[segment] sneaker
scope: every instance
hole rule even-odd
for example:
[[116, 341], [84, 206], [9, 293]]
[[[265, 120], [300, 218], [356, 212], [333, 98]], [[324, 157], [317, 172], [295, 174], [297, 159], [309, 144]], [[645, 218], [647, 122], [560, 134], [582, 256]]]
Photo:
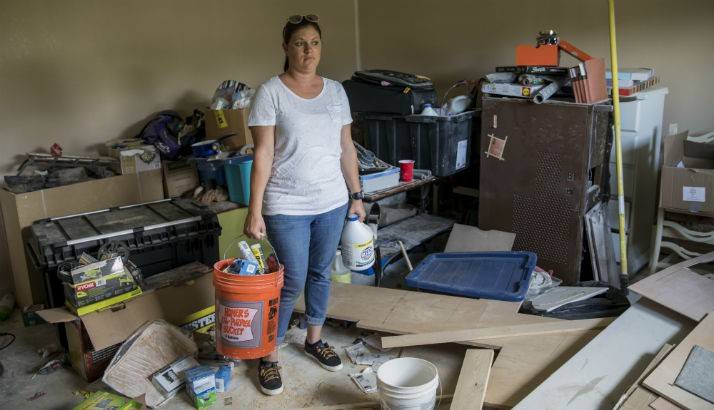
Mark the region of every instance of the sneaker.
[[324, 368], [330, 371], [337, 371], [341, 370], [343, 366], [341, 360], [331, 346], [321, 340], [313, 344], [305, 343], [305, 353], [316, 360]]
[[260, 388], [263, 393], [267, 395], [277, 395], [283, 392], [283, 386], [281, 377], [279, 372], [280, 368], [276, 362], [272, 362], [261, 360], [260, 361], [258, 372]]

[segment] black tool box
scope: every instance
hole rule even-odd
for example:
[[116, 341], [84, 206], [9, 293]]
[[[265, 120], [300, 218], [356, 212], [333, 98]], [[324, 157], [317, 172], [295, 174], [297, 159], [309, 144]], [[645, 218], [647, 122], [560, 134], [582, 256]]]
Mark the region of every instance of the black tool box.
[[51, 307], [61, 306], [64, 301], [63, 287], [57, 272], [59, 265], [75, 263], [84, 252], [96, 256], [100, 248], [112, 245], [128, 249], [130, 259], [139, 269], [143, 278], [192, 262], [197, 261], [210, 266], [219, 259], [218, 240], [221, 230], [216, 214], [207, 207], [186, 199], [172, 199], [101, 210], [75, 215], [35, 221], [29, 229], [26, 246], [31, 268], [39, 270], [45, 278], [47, 302]]
[[435, 105], [437, 98], [435, 89], [432, 83], [428, 78], [406, 73], [387, 70], [366, 70], [355, 72], [351, 79], [343, 82], [352, 112], [390, 113], [404, 115], [420, 113], [426, 103]]

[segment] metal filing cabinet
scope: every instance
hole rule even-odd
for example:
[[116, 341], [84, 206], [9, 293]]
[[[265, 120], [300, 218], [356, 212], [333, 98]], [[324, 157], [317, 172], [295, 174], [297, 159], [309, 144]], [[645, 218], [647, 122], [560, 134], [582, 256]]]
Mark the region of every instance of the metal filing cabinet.
[[604, 182], [607, 190], [608, 164], [611, 141], [611, 106], [607, 104], [590, 105], [551, 101], [541, 104], [534, 104], [529, 100], [506, 98], [484, 97], [482, 115], [479, 217], [479, 228], [488, 230], [494, 229], [517, 233], [513, 249], [535, 252], [538, 256], [538, 266], [552, 271], [568, 285], [579, 282], [584, 249], [584, 215], [591, 207], [608, 194], [600, 189]]
[[[662, 127], [665, 98], [669, 90], [663, 87], [648, 90], [635, 94], [633, 99], [621, 99], [621, 128], [623, 164], [623, 176], [625, 200], [628, 259], [628, 270], [631, 275], [637, 272], [649, 261], [653, 225], [656, 223], [656, 210], [658, 203], [657, 191], [661, 164]], [[609, 210], [609, 219], [613, 232], [614, 249], [617, 262], [620, 262], [619, 236], [616, 175], [615, 176], [615, 153], [613, 148], [610, 160], [610, 188], [611, 196]]]

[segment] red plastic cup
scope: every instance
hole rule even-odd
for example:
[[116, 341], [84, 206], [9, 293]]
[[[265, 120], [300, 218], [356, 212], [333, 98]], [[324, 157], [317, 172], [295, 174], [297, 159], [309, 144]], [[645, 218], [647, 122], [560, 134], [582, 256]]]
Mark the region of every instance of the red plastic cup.
[[400, 172], [400, 176], [401, 174], [400, 180], [404, 182], [410, 182], [413, 180], [414, 160], [400, 160], [399, 162]]

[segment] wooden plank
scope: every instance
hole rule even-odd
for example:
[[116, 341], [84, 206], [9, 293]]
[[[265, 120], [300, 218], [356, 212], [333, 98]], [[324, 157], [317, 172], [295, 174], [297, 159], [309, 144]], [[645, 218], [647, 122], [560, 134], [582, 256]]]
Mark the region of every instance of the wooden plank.
[[604, 328], [612, 322], [614, 318], [602, 318], [603, 319], [567, 320], [556, 322], [551, 322], [479, 328], [418, 334], [411, 334], [399, 336], [383, 337], [381, 341], [383, 348], [401, 347], [455, 342], [476, 341], [510, 337], [535, 336], [550, 334], [559, 334]]
[[649, 407], [656, 410], [681, 410], [681, 407], [678, 406], [669, 401], [664, 398], [660, 397], [656, 398], [653, 402], [649, 404]]
[[451, 406], [451, 410], [478, 410], [482, 409], [494, 354], [493, 350], [487, 349], [469, 349], [466, 352], [459, 376]]
[[654, 354], [659, 351], [664, 343], [677, 343], [693, 325], [691, 321], [651, 301], [644, 299], [631, 307], [600, 333], [525, 397], [515, 408], [520, 410], [531, 409], [560, 409], [597, 410], [611, 407], [617, 400], [622, 392], [641, 374]]
[[649, 410], [652, 408], [648, 406], [655, 401], [659, 396], [651, 391], [645, 388], [638, 384], [631, 394], [622, 404], [619, 408], [621, 410]]
[[[674, 346], [670, 344], [664, 344], [655, 356], [642, 373], [625, 392], [618, 401], [612, 409], [616, 410], [622, 406], [639, 386], [641, 382], [666, 356], [672, 350]], [[649, 405], [650, 401], [645, 405]]]
[[416, 179], [410, 182], [400, 182], [400, 184], [394, 187], [372, 192], [364, 195], [364, 202], [373, 202], [404, 192], [419, 188], [426, 185], [434, 183], [438, 179], [434, 176], [423, 179]]
[[[333, 282], [327, 316], [334, 319], [356, 322], [359, 328], [397, 334], [424, 333], [438, 331], [470, 329], [477, 327], [499, 326], [538, 323], [557, 322], [561, 320], [517, 313], [521, 303], [458, 297], [402, 290], [338, 283]], [[305, 312], [304, 300], [302, 297], [296, 304], [295, 312]], [[493, 347], [491, 343], [478, 346]]]
[[497, 406], [513, 407], [518, 403], [598, 334], [598, 331], [582, 331], [575, 333], [546, 335], [532, 338], [514, 338], [494, 339], [494, 343], [503, 345], [493, 365], [487, 389], [485, 401], [488, 405]]
[[675, 380], [694, 345], [698, 345], [710, 350], [714, 350], [714, 314], [708, 314], [660, 364], [644, 379], [643, 384], [647, 387], [676, 404], [683, 407], [694, 410], [714, 410], [714, 404], [682, 389], [674, 384]]
[[702, 319], [707, 313], [714, 311], [714, 280], [709, 279], [688, 268], [695, 265], [714, 261], [714, 251], [669, 267], [646, 278], [630, 286], [629, 289], [639, 294], [689, 318], [698, 321]]
[[485, 231], [473, 226], [458, 224], [454, 224], [445, 248], [445, 252], [475, 252], [498, 251], [511, 251], [516, 235], [513, 233], [494, 230]]

